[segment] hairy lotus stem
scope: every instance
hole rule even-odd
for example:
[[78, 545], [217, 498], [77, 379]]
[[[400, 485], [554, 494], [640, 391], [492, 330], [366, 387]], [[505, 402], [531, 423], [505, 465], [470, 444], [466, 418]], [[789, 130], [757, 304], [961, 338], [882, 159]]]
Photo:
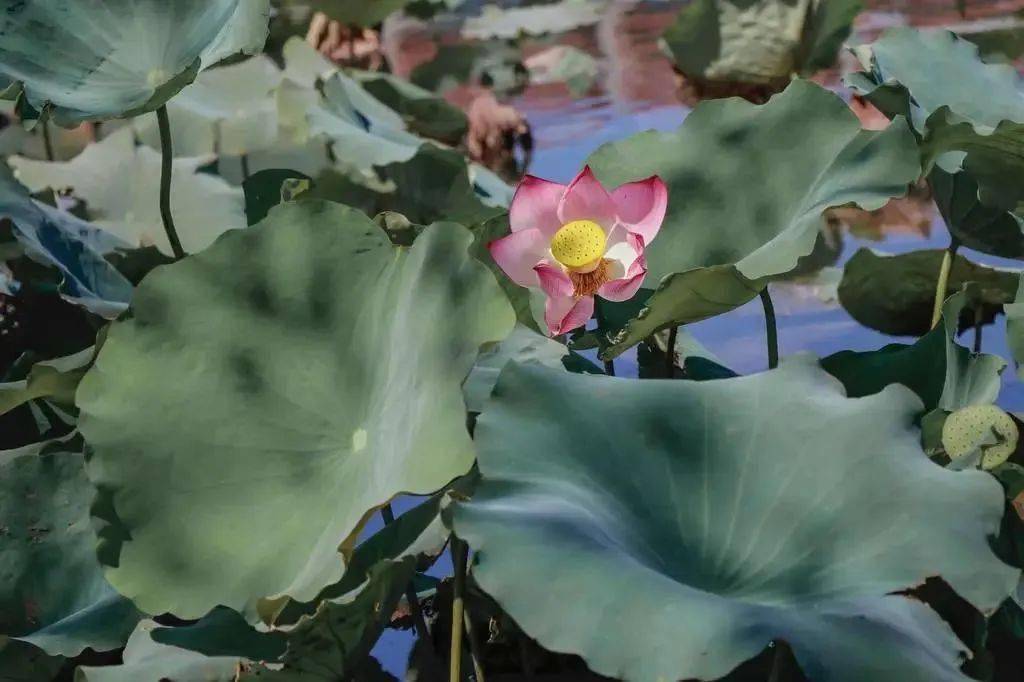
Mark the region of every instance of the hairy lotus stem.
[[461, 668], [463, 637], [464, 617], [465, 613], [464, 602], [466, 571], [468, 556], [468, 545], [452, 535], [452, 551], [455, 571], [454, 576], [454, 592], [452, 606], [451, 635], [450, 664], [450, 682], [461, 682]]
[[41, 133], [44, 145], [45, 157], [48, 162], [53, 162], [55, 157], [49, 124], [49, 120], [43, 120], [41, 124]]
[[474, 670], [475, 682], [485, 682], [485, 677], [483, 667], [480, 658], [481, 646], [471, 619], [468, 612], [464, 611], [464, 621], [466, 632], [469, 642], [469, 647]]
[[760, 296], [764, 310], [766, 326], [766, 339], [769, 369], [773, 369], [777, 367], [779, 362], [779, 354], [776, 317], [773, 303], [768, 290], [767, 286], [760, 291]]
[[950, 245], [944, 253], [937, 282], [930, 329], [934, 329], [938, 324], [942, 314], [942, 307], [945, 300], [949, 276], [955, 256], [960, 244], [954, 236], [950, 241]]
[[979, 301], [975, 309], [974, 339], [973, 348], [973, 352], [976, 354], [980, 353], [982, 349], [983, 315], [983, 309]]
[[186, 254], [182, 246], [176, 231], [171, 213], [170, 200], [171, 181], [173, 162], [173, 152], [167, 106], [163, 105], [156, 110], [161, 148], [161, 165], [160, 194], [159, 199], [162, 222], [172, 250], [177, 259], [184, 258]]
[[[599, 300], [595, 300], [595, 315], [598, 327], [598, 334], [604, 334], [607, 339], [605, 317], [604, 316], [601, 311], [601, 303]], [[614, 360], [604, 360], [603, 362], [606, 375], [615, 377], [615, 367]]]
[[[406, 589], [405, 594], [418, 636], [426, 643], [430, 642], [430, 635], [415, 588], [411, 580]], [[395, 518], [391, 504], [387, 503], [381, 509], [381, 514], [385, 525], [389, 525], [395, 521]]]
[[665, 363], [666, 378], [673, 378], [675, 373], [674, 371], [675, 365], [675, 350], [677, 339], [678, 327], [673, 325], [669, 332], [666, 346]]

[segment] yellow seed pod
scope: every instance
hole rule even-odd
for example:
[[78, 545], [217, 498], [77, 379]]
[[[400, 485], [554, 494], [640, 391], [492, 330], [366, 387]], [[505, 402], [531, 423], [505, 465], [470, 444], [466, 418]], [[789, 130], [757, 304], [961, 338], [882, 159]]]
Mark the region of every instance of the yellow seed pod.
[[[1017, 425], [1007, 413], [994, 405], [976, 405], [957, 410], [948, 416], [942, 428], [942, 440], [943, 446], [950, 458], [954, 460], [969, 454], [982, 444], [983, 454], [981, 461], [982, 468], [988, 470], [996, 467], [1005, 462], [1016, 449], [1019, 436]], [[986, 439], [994, 439], [1000, 441], [991, 445], [983, 445]]]
[[576, 220], [563, 225], [555, 234], [551, 241], [550, 247], [552, 255], [563, 265], [569, 268], [579, 268], [595, 261], [604, 256], [606, 248], [606, 236], [604, 230], [595, 222], [588, 220]]

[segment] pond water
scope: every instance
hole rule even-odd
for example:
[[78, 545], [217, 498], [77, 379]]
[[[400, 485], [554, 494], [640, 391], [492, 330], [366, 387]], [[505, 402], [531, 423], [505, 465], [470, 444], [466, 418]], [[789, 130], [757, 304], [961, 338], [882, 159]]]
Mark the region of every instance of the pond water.
[[[558, 36], [525, 40], [522, 53], [525, 58], [556, 43], [579, 47], [599, 60], [600, 78], [583, 98], [574, 98], [564, 85], [532, 85], [508, 101], [528, 117], [536, 145], [527, 171], [562, 183], [570, 180], [591, 153], [601, 145], [647, 129], [674, 130], [691, 110], [679, 101], [672, 67], [657, 45], [659, 37], [685, 3], [674, 1], [650, 2], [612, 2], [599, 22]], [[871, 350], [892, 342], [913, 342], [915, 338], [887, 336], [861, 326], [833, 299], [822, 298], [821, 287], [785, 283], [771, 287], [778, 320], [780, 351], [783, 356], [806, 350], [821, 357], [843, 349]], [[967, 0], [967, 21], [958, 14], [954, 0], [867, 1], [867, 10], [858, 17], [851, 43], [867, 41], [886, 28], [897, 25], [946, 26], [966, 30], [1004, 20], [1024, 10], [1024, 0]], [[842, 250], [835, 266], [840, 268], [861, 246], [887, 253], [947, 247], [949, 235], [931, 200], [907, 200], [887, 211], [877, 230], [841, 230]], [[729, 314], [688, 326], [693, 335], [733, 369], [745, 374], [766, 368], [764, 317], [758, 298]], [[412, 637], [388, 630], [375, 650], [387, 670], [402, 677]], [[1024, 384], [1016, 376], [1011, 363], [1004, 373], [1000, 403], [1009, 410], [1024, 410]], [[1005, 336], [1005, 319], [983, 328], [983, 350], [1009, 359]], [[961, 253], [976, 262], [1017, 269], [1021, 263], [961, 249]], [[615, 361], [619, 376], [637, 376], [635, 352]], [[846, 97], [837, 73], [828, 73], [818, 79]], [[451, 561], [444, 557], [430, 573], [439, 576], [450, 575]], [[418, 501], [404, 498], [395, 505], [399, 513]], [[971, 346], [973, 332], [966, 332], [960, 343]], [[470, 3], [469, 12], [483, 3]], [[497, 3], [509, 7], [516, 2]]]

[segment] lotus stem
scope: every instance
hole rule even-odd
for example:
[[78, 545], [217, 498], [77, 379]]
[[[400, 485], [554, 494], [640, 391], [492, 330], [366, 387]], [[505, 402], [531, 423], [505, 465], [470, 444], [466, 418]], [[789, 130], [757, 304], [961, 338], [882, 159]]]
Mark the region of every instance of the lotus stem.
[[[406, 589], [405, 594], [413, 619], [415, 628], [419, 637], [428, 645], [430, 641], [430, 635], [415, 588], [411, 580]], [[381, 513], [385, 526], [389, 525], [395, 521], [393, 509], [390, 503], [386, 503], [381, 509]]]
[[983, 309], [979, 301], [974, 311], [975, 315], [974, 326], [974, 334], [973, 353], [978, 354], [981, 352], [982, 348], [983, 316]]
[[171, 179], [173, 166], [173, 151], [168, 114], [165, 104], [156, 110], [161, 148], [160, 209], [161, 217], [172, 251], [177, 259], [184, 258], [186, 254], [182, 246], [174, 225], [170, 204]]
[[957, 239], [952, 237], [949, 246], [944, 253], [937, 282], [930, 329], [934, 329], [937, 326], [942, 315], [942, 308], [945, 300], [949, 276], [952, 266], [953, 260], [960, 245]]
[[464, 603], [466, 572], [468, 557], [468, 546], [453, 535], [451, 544], [455, 571], [454, 576], [454, 592], [452, 606], [450, 659], [450, 682], [461, 682], [461, 668], [463, 641], [463, 627], [465, 614]]
[[474, 670], [474, 674], [476, 682], [485, 682], [485, 676], [480, 656], [482, 650], [479, 640], [476, 635], [476, 631], [468, 612], [464, 610], [464, 623], [469, 644], [469, 648]]
[[243, 181], [248, 180], [250, 176], [249, 158], [247, 153], [241, 155], [240, 158], [241, 173], [242, 175]]
[[41, 124], [41, 133], [43, 141], [46, 160], [49, 162], [53, 162], [55, 158], [50, 128], [48, 120], [43, 120]]
[[768, 365], [769, 369], [773, 369], [777, 367], [779, 363], [779, 351], [778, 342], [777, 325], [774, 307], [770, 294], [766, 285], [760, 292], [760, 297], [764, 311], [766, 327], [766, 340], [768, 359]]
[[673, 378], [675, 373], [675, 350], [677, 339], [678, 327], [673, 325], [669, 332], [666, 346], [665, 359], [665, 364], [666, 378]]
[[[595, 301], [595, 315], [598, 326], [597, 330], [599, 334], [606, 334], [606, 325], [604, 317], [601, 311], [601, 306], [599, 302]], [[603, 362], [605, 374], [609, 376], [615, 376], [615, 367], [614, 360], [604, 360]]]
[[783, 646], [781, 642], [773, 642], [772, 665], [769, 673], [768, 682], [779, 682], [781, 674], [783, 652], [782, 654], [781, 647]]

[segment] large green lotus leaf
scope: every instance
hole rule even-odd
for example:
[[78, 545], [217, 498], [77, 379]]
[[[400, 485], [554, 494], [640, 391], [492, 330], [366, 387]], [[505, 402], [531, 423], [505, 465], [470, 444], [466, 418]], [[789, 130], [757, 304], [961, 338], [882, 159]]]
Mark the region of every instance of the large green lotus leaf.
[[208, 657], [196, 652], [159, 643], [152, 639], [153, 632], [161, 627], [153, 621], [145, 620], [140, 622], [127, 642], [121, 665], [97, 667], [81, 666], [76, 669], [74, 682], [135, 682], [155, 680], [181, 681], [202, 680], [202, 682], [236, 682], [241, 661], [239, 657], [229, 656]]
[[[504, 372], [475, 433], [482, 479], [471, 502], [454, 506], [453, 529], [476, 550], [475, 580], [529, 634], [550, 650], [580, 654], [595, 673], [631, 680], [718, 679], [776, 639], [787, 641], [808, 678], [838, 682], [929, 682], [967, 679], [957, 670], [964, 648], [941, 619], [921, 603], [894, 594], [938, 574], [982, 612], [992, 612], [1015, 586], [1019, 572], [997, 560], [986, 537], [997, 532], [1004, 507], [999, 483], [983, 472], [952, 472], [932, 463], [922, 451], [912, 421], [921, 404], [907, 388], [891, 387], [872, 397], [853, 399], [810, 358], [802, 355], [760, 375], [704, 382], [620, 380], [511, 364]], [[572, 594], [572, 599], [553, 599], [551, 594]]]
[[[68, 162], [49, 162], [13, 157], [9, 161], [17, 178], [31, 190], [72, 188], [75, 195], [86, 202], [89, 216], [94, 223], [133, 246], [155, 245], [164, 254], [173, 256], [159, 212], [160, 154], [148, 147], [135, 145], [131, 128], [125, 128], [88, 147], [80, 155]], [[225, 231], [246, 226], [243, 192], [219, 178], [198, 169], [212, 159], [207, 157], [175, 159], [173, 163], [171, 193], [171, 207], [180, 239], [187, 252], [203, 250]]]
[[359, 679], [355, 674], [367, 662], [370, 652], [384, 628], [390, 621], [397, 605], [415, 571], [415, 561], [411, 556], [399, 561], [383, 561], [371, 568], [364, 586], [357, 592], [336, 600], [326, 600], [320, 603], [314, 614], [302, 617], [295, 625], [287, 630], [287, 649], [281, 659], [283, 666], [279, 669], [256, 668], [239, 678], [239, 682], [251, 682], [255, 680], [268, 680], [282, 682], [313, 682], [326, 679], [335, 680]]
[[685, 8], [665, 34], [665, 39], [680, 69], [689, 76], [712, 81], [769, 84], [785, 83], [793, 73], [808, 75], [834, 65], [839, 48], [851, 31], [853, 21], [860, 9], [859, 0], [709, 0], [698, 0]]
[[89, 0], [38, 0], [31, 2], [6, 1], [0, 27], [0, 73], [22, 83], [28, 103], [39, 111], [49, 106], [58, 123], [71, 125], [81, 121], [124, 117], [155, 110], [195, 78], [199, 70], [237, 52], [254, 53], [261, 49], [266, 38], [270, 11], [270, 0], [110, 0], [100, 3]]
[[101, 549], [111, 583], [147, 611], [196, 618], [218, 603], [252, 616], [258, 599], [286, 595], [304, 602], [342, 575], [340, 545], [357, 532], [366, 514], [401, 492], [431, 493], [470, 468], [475, 454], [467, 432], [461, 386], [482, 344], [499, 341], [512, 330], [514, 314], [490, 272], [467, 254], [471, 233], [451, 222], [426, 229], [409, 249], [392, 246], [383, 230], [354, 209], [317, 200], [280, 204], [258, 226], [226, 235], [203, 253], [154, 271], [137, 289], [132, 319], [114, 324], [96, 362], [79, 387], [80, 428], [94, 450], [89, 475], [108, 497], [106, 547]]
[[947, 31], [918, 31], [907, 27], [889, 30], [873, 44], [857, 48], [856, 52], [866, 71], [848, 76], [848, 83], [888, 114], [909, 114], [915, 128], [921, 136], [926, 165], [937, 162], [949, 172], [961, 166], [970, 172], [979, 183], [981, 201], [1001, 209], [1014, 209], [1024, 197], [1019, 183], [1009, 180], [1024, 171], [1024, 87], [1016, 70], [1009, 64], [986, 64], [980, 59], [977, 46]]
[[[276, 90], [282, 79], [281, 70], [267, 57], [257, 56], [238, 63], [202, 72], [193, 83], [184, 88], [167, 106], [174, 154], [180, 157], [220, 154], [238, 156], [272, 147], [278, 138], [278, 122]], [[148, 114], [134, 119], [133, 124], [141, 140], [155, 149], [160, 149], [160, 143], [156, 115]]]
[[63, 657], [50, 657], [37, 648], [25, 643], [0, 636], [0, 680], [7, 682], [39, 682], [43, 680], [54, 680], [66, 661]]
[[514, 361], [518, 363], [535, 362], [546, 366], [559, 368], [563, 367], [563, 358], [569, 354], [569, 349], [564, 345], [521, 324], [517, 324], [514, 330], [506, 339], [481, 353], [464, 385], [464, 390], [467, 407], [470, 411], [482, 412], [503, 368], [510, 362]]
[[[675, 132], [646, 132], [601, 147], [588, 161], [604, 185], [611, 187], [657, 173], [669, 186], [669, 203], [665, 223], [647, 252], [649, 279], [655, 282], [669, 274], [712, 265], [733, 264], [748, 280], [779, 275], [794, 269], [800, 257], [811, 253], [826, 209], [854, 203], [868, 210], [880, 208], [892, 197], [903, 195], [919, 174], [916, 143], [906, 123], [896, 122], [884, 131], [862, 131], [855, 115], [838, 96], [808, 81], [796, 80], [782, 93], [760, 107], [738, 99], [700, 103]], [[739, 186], [745, 188], [744, 201], [728, 201]]]
[[[608, 188], [657, 173], [668, 185], [669, 203], [664, 225], [646, 253], [649, 270], [648, 286], [663, 289], [648, 307], [641, 335], [737, 307], [764, 286], [764, 279], [791, 271], [813, 248], [827, 208], [853, 203], [871, 211], [884, 205], [891, 197], [902, 195], [920, 172], [916, 142], [905, 122], [898, 121], [882, 132], [862, 131], [858, 120], [841, 99], [813, 83], [797, 80], [766, 104], [759, 107], [738, 99], [702, 102], [675, 132], [646, 132], [602, 147], [588, 160], [599, 178]], [[686, 292], [715, 290], [724, 281], [742, 282], [744, 286], [730, 285], [726, 297], [692, 297], [697, 309], [669, 294], [666, 276], [685, 272], [685, 282], [675, 285]], [[733, 200], [737, 187], [744, 188], [743, 201]], [[716, 283], [697, 282], [705, 275]]]
[[929, 175], [929, 183], [937, 206], [950, 232], [962, 245], [981, 252], [1008, 258], [1024, 258], [1024, 219], [1012, 212], [986, 206], [980, 202], [977, 183], [968, 172], [948, 173], [936, 166]]
[[95, 492], [85, 475], [83, 455], [65, 450], [66, 446], [56, 445], [39, 453], [11, 454], [0, 458], [0, 514], [3, 530], [0, 534], [0, 604], [0, 632], [37, 646], [50, 654], [76, 656], [88, 647], [98, 651], [117, 649], [123, 645], [140, 616], [129, 601], [115, 592], [107, 582], [95, 554], [96, 534], [91, 525], [89, 508]]
[[822, 359], [822, 367], [842, 381], [850, 398], [875, 394], [891, 383], [902, 384], [912, 389], [922, 401], [925, 413], [939, 407], [950, 412], [969, 406], [994, 403], [1000, 391], [1000, 376], [1007, 364], [1001, 357], [984, 353], [976, 354], [956, 342], [959, 320], [968, 300], [966, 292], [958, 292], [946, 300], [943, 307], [942, 324], [925, 334], [913, 345], [891, 344], [877, 350], [864, 352], [842, 351]]
[[[945, 252], [939, 249], [924, 250], [891, 255], [862, 248], [846, 263], [838, 290], [840, 303], [853, 318], [867, 327], [892, 335], [924, 335], [930, 328], [938, 276]], [[945, 296], [951, 295], [971, 283], [972, 305], [980, 305], [984, 321], [990, 321], [1005, 303], [1012, 301], [1017, 284], [1018, 273], [976, 264], [959, 254], [953, 259]]]

